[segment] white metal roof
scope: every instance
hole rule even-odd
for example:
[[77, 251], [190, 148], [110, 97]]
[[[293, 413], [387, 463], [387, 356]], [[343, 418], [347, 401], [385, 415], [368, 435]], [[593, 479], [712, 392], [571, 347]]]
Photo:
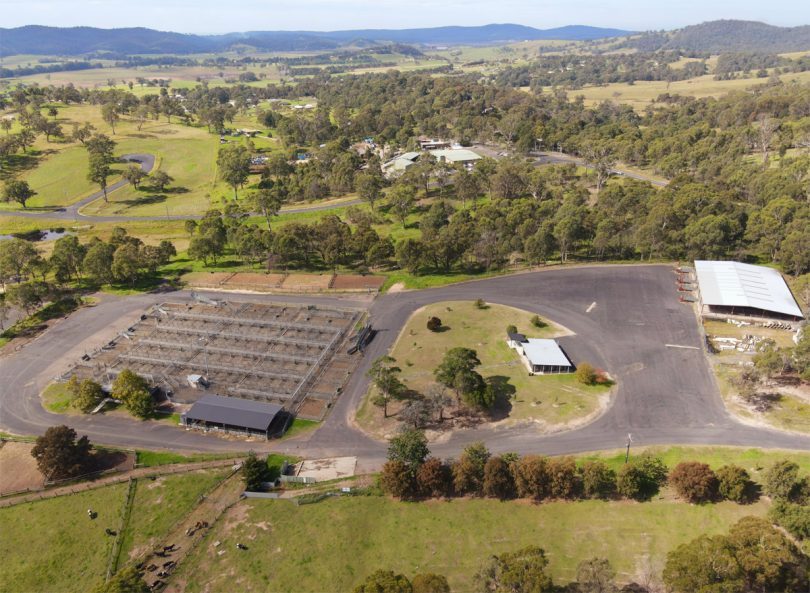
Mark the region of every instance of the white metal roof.
[[571, 363], [568, 359], [555, 340], [549, 339], [537, 339], [529, 338], [526, 343], [521, 344], [525, 355], [532, 365], [556, 366], [571, 367]]
[[694, 261], [702, 302], [707, 305], [749, 307], [792, 316], [803, 317], [802, 313], [780, 272], [767, 267], [728, 261]]

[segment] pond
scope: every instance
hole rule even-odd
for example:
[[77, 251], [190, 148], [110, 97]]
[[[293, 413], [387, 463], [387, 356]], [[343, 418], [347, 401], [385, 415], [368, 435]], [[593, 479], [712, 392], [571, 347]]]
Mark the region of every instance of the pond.
[[74, 235], [63, 228], [54, 228], [56, 229], [42, 230], [35, 230], [27, 232], [8, 234], [0, 234], [0, 240], [8, 240], [16, 238], [34, 242], [47, 241], [53, 241], [65, 236]]

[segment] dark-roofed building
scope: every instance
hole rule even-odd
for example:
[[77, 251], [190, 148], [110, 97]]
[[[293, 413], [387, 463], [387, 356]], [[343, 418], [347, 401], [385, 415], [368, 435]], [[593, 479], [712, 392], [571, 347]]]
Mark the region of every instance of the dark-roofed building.
[[205, 395], [194, 404], [190, 410], [181, 416], [184, 426], [231, 432], [246, 433], [263, 436], [268, 439], [271, 432], [271, 427], [282, 410], [282, 406], [276, 404], [216, 395]]

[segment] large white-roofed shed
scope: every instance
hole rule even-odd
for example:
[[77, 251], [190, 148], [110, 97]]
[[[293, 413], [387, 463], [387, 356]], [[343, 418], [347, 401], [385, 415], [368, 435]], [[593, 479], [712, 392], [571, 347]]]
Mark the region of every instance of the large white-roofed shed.
[[564, 352], [556, 341], [552, 339], [537, 339], [529, 338], [524, 342], [519, 344], [519, 349], [521, 350], [533, 373], [544, 374], [550, 374], [569, 373], [574, 371], [574, 367]]
[[695, 272], [698, 284], [700, 297], [699, 301], [702, 314], [713, 314], [798, 320], [804, 317], [786, 282], [778, 270], [766, 267], [730, 261], [695, 261]]

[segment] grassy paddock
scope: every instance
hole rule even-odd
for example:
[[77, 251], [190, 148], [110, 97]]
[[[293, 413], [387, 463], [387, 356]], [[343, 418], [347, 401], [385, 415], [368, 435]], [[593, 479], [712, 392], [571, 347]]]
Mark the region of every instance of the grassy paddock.
[[163, 451], [136, 450], [136, 464], [140, 466], [151, 467], [174, 464], [189, 463], [234, 458], [244, 456], [236, 453], [205, 454], [201, 453], [188, 455], [184, 455], [176, 453]]
[[[180, 568], [179, 578], [187, 583], [186, 592], [220, 590], [235, 586], [242, 591], [298, 591], [349, 590], [367, 574], [380, 567], [412, 575], [418, 572], [437, 572], [446, 575], [454, 591], [469, 591], [474, 589], [474, 574], [490, 554], [502, 553], [528, 545], [541, 545], [548, 552], [554, 577], [561, 583], [573, 578], [578, 562], [594, 556], [607, 557], [618, 571], [620, 580], [630, 580], [643, 570], [647, 557], [659, 566], [670, 549], [703, 533], [719, 533], [744, 515], [763, 515], [767, 509], [765, 502], [744, 506], [728, 503], [699, 506], [670, 501], [642, 503], [588, 501], [535, 504], [477, 499], [454, 500], [450, 502], [402, 503], [379, 497], [346, 497], [298, 507], [287, 501], [254, 500], [240, 503]], [[231, 550], [237, 541], [247, 542], [249, 549], [246, 553], [217, 555], [212, 541], [221, 540], [220, 549]]]

